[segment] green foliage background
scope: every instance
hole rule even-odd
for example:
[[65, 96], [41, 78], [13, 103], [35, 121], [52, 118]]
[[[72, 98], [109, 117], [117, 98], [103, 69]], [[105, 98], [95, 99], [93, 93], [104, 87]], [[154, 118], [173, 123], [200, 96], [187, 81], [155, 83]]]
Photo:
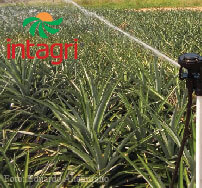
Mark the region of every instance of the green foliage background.
[[[123, 187], [130, 186], [139, 188], [144, 187], [168, 187], [170, 182], [183, 134], [185, 118], [186, 99], [187, 93], [183, 82], [178, 80], [178, 69], [154, 56], [127, 38], [92, 17], [87, 17], [71, 6], [59, 7], [36, 7], [13, 6], [0, 9], [0, 13], [4, 16], [0, 23], [4, 27], [0, 28], [1, 47], [0, 72], [0, 139], [1, 145], [0, 154], [0, 181], [2, 187], [94, 187]], [[201, 12], [179, 11], [136, 12], [129, 10], [99, 9], [91, 9], [105, 17], [117, 26], [131, 33], [174, 59], [183, 53], [190, 52], [201, 53], [201, 47], [200, 22]], [[73, 60], [73, 51], [68, 52], [70, 59], [57, 66], [51, 64], [52, 59], [40, 60], [22, 60], [20, 50], [15, 60], [6, 60], [6, 38], [11, 38], [13, 43], [25, 43], [25, 39], [29, 39], [33, 43], [72, 43], [74, 38], [78, 38], [79, 52], [79, 60]], [[50, 12], [56, 20], [62, 16], [64, 21], [59, 27], [61, 32], [44, 40], [37, 36], [31, 37], [28, 31], [21, 27], [23, 21], [27, 15], [33, 16], [42, 11]], [[192, 135], [189, 139], [185, 149], [176, 184], [177, 187], [194, 187], [195, 179], [195, 118], [193, 114], [190, 126]], [[28, 181], [34, 176], [46, 178], [56, 176], [62, 179], [57, 183]], [[77, 182], [67, 181], [67, 176], [69, 181], [77, 177], [89, 177], [94, 181], [84, 182]], [[4, 175], [12, 177], [21, 177], [24, 181], [7, 182]], [[104, 177], [110, 181], [102, 182], [97, 180]], [[14, 12], [16, 17], [11, 16]], [[195, 112], [195, 105], [192, 110]]]

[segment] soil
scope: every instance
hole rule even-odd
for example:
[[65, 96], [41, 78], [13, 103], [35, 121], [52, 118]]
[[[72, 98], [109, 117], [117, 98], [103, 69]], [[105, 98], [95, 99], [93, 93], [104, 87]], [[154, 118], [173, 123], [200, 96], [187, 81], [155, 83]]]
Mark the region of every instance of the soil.
[[136, 10], [136, 9], [134, 10], [138, 12], [143, 11], [143, 12], [150, 11], [157, 11], [157, 10], [161, 11], [165, 11], [178, 10], [187, 10], [198, 11], [202, 11], [202, 7], [191, 7], [179, 8], [175, 8], [166, 7], [162, 8], [144, 8]]

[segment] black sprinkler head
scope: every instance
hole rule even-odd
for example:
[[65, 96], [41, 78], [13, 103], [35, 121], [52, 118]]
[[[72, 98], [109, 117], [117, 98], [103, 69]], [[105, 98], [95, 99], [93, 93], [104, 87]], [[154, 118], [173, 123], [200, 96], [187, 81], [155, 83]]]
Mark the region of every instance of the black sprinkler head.
[[[202, 57], [200, 55], [193, 53], [186, 53], [182, 55], [178, 58], [178, 63], [179, 63], [181, 67], [180, 70], [180, 79], [193, 78], [200, 78], [200, 70], [202, 67]], [[183, 72], [183, 68], [187, 69], [187, 73]]]
[[184, 79], [189, 79], [193, 80], [193, 89], [194, 89], [197, 96], [202, 96], [202, 56], [199, 55], [194, 53], [185, 53], [178, 58], [178, 62], [180, 65], [181, 66], [179, 72], [179, 78], [183, 80]]

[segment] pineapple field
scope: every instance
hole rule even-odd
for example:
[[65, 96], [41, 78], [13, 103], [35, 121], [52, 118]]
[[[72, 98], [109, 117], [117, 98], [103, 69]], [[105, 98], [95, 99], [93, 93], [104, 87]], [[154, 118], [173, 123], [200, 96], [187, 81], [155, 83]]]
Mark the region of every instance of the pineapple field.
[[[88, 188], [104, 187], [108, 188], [123, 187], [150, 188], [166, 188], [170, 185], [183, 135], [186, 116], [187, 94], [185, 83], [178, 78], [179, 69], [168, 62], [158, 57], [120, 32], [111, 28], [92, 15], [88, 16], [71, 4], [64, 3], [55, 5], [30, 5], [20, 4], [0, 7], [0, 51], [0, 166], [0, 187], [5, 188], [54, 188], [58, 187], [65, 188], [69, 187]], [[176, 61], [181, 54], [188, 52], [201, 53], [201, 22], [202, 12], [198, 10], [174, 10], [136, 11], [132, 9], [121, 9], [89, 7], [88, 10], [101, 16], [117, 27], [127, 32], [162, 52], [167, 56]], [[179, 188], [190, 187], [195, 187], [195, 162], [196, 140], [195, 115], [191, 115], [190, 133], [182, 158], [175, 186]], [[15, 58], [8, 58], [8, 49], [14, 44], [24, 44], [26, 50], [26, 40], [36, 45], [29, 49], [30, 56], [36, 53], [39, 48], [36, 44], [41, 44], [50, 46], [56, 44], [76, 44], [68, 49], [68, 58], [64, 58], [60, 45], [51, 50], [54, 55], [43, 58], [22, 58], [23, 48], [18, 46], [15, 51]], [[53, 34], [46, 32], [47, 38], [40, 37], [39, 28], [36, 27], [35, 35], [30, 34], [31, 23], [23, 27], [23, 22], [26, 18], [33, 17], [42, 12], [48, 12], [54, 20], [63, 19], [60, 25], [52, 25], [50, 31], [58, 30]], [[51, 62], [63, 56], [63, 61], [56, 65]], [[75, 49], [77, 49], [77, 58], [75, 58]], [[195, 112], [194, 104], [191, 109]]]

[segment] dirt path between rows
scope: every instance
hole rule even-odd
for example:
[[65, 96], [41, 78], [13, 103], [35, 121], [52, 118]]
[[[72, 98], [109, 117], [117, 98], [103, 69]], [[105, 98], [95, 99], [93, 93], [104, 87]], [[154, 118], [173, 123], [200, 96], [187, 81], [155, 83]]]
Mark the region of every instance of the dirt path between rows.
[[202, 7], [192, 7], [178, 8], [165, 7], [163, 8], [144, 8], [136, 10], [137, 9], [133, 10], [138, 12], [143, 11], [143, 12], [150, 11], [158, 11], [156, 10], [164, 11], [179, 10], [187, 10], [198, 11], [202, 11]]

